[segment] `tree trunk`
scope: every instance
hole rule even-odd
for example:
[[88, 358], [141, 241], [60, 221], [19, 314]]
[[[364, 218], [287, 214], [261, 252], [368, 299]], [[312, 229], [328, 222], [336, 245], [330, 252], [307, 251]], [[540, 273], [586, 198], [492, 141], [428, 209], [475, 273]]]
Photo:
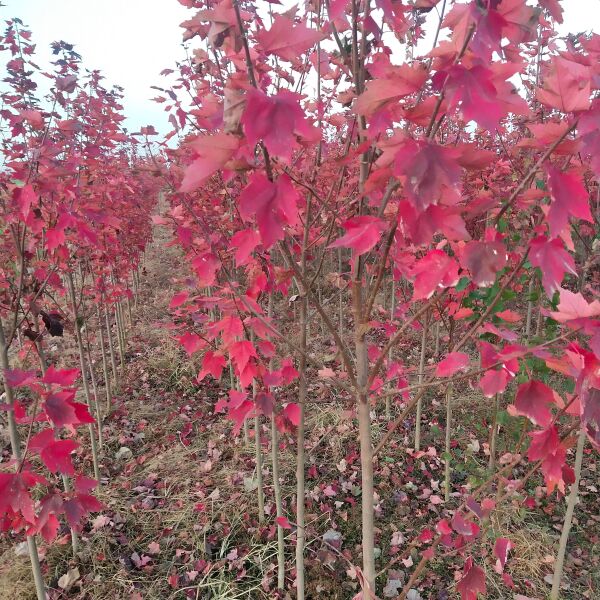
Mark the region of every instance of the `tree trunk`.
[[[89, 387], [87, 379], [87, 369], [81, 332], [79, 324], [79, 317], [77, 307], [77, 302], [72, 274], [69, 272], [67, 275], [67, 280], [75, 325], [75, 332], [80, 361], [81, 373], [81, 377], [87, 406], [91, 408], [91, 400]], [[98, 453], [96, 437], [92, 423], [88, 424], [90, 436], [92, 457], [93, 464], [94, 476], [99, 482], [100, 476], [98, 457]], [[97, 420], [100, 415], [96, 415]]]
[[[418, 384], [421, 385], [424, 379], [424, 374], [426, 351], [426, 347], [428, 334], [429, 320], [429, 314], [426, 313], [423, 325], [419, 365], [418, 378]], [[422, 399], [418, 398], [416, 410], [415, 433], [414, 447], [417, 452], [420, 448], [421, 440], [421, 425], [422, 403]]]
[[564, 561], [568, 539], [571, 528], [574, 509], [578, 499], [578, 491], [580, 479], [584, 447], [586, 440], [586, 432], [581, 428], [579, 435], [576, 452], [575, 465], [575, 480], [572, 485], [567, 503], [567, 508], [563, 524], [555, 565], [550, 600], [559, 600]]
[[[12, 389], [4, 379], [4, 385], [6, 404], [8, 405], [7, 416], [12, 455], [17, 462], [16, 468], [18, 469], [22, 457], [20, 444], [20, 440], [14, 413], [14, 398]], [[36, 592], [37, 600], [46, 600], [46, 593], [39, 558], [35, 536], [27, 536], [27, 545]], [[10, 370], [10, 366], [6, 341], [4, 330], [4, 325], [0, 321], [0, 364], [3, 372]]]

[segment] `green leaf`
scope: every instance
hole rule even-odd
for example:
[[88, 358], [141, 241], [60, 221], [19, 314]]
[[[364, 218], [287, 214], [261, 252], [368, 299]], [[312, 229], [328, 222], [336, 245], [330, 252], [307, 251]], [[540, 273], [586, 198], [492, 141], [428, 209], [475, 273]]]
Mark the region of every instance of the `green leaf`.
[[470, 279], [466, 277], [462, 277], [459, 281], [457, 285], [455, 286], [455, 290], [460, 292], [466, 289], [470, 282]]

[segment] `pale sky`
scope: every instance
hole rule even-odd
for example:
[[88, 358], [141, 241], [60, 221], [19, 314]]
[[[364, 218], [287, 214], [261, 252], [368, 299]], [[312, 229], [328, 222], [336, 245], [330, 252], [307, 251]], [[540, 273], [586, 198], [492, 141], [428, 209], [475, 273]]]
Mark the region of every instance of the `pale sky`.
[[[45, 68], [51, 59], [50, 42], [60, 39], [75, 45], [76, 52], [82, 55], [84, 66], [90, 69], [99, 69], [110, 83], [121, 85], [125, 90], [125, 112], [128, 118], [127, 126], [130, 131], [138, 131], [141, 126], [152, 123], [161, 133], [171, 130], [161, 106], [149, 100], [158, 93], [149, 86], [164, 83], [158, 73], [165, 68], [172, 68], [175, 62], [185, 56], [181, 43], [182, 30], [178, 25], [195, 13], [174, 0], [3, 0], [4, 6], [0, 7], [0, 18], [4, 20], [13, 17], [19, 17], [32, 31], [34, 40], [37, 44], [36, 61]], [[600, 33], [600, 0], [563, 0], [562, 4], [565, 8], [565, 22], [560, 28], [561, 33], [577, 33], [593, 28]]]
[[14, 17], [19, 17], [32, 32], [32, 39], [37, 44], [35, 60], [44, 68], [51, 59], [50, 42], [62, 40], [75, 45], [75, 51], [82, 55], [84, 66], [89, 69], [99, 69], [111, 84], [117, 84], [125, 88], [124, 108], [128, 119], [127, 126], [130, 132], [138, 131], [141, 126], [153, 123], [162, 133], [171, 130], [161, 106], [149, 100], [158, 94], [150, 85], [161, 85], [164, 79], [158, 74], [165, 68], [171, 68], [186, 55], [182, 47], [182, 30], [178, 25], [194, 13], [173, 0], [3, 0], [0, 15], [2, 21]]

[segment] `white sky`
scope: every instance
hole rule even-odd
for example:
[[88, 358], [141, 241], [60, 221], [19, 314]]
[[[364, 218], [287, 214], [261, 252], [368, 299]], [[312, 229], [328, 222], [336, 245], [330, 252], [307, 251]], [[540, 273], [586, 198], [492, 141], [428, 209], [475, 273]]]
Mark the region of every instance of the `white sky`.
[[[158, 73], [165, 68], [172, 68], [176, 60], [181, 60], [184, 56], [181, 40], [182, 30], [178, 24], [193, 15], [193, 11], [186, 9], [175, 0], [3, 0], [4, 6], [0, 7], [0, 20], [18, 16], [32, 31], [34, 40], [37, 44], [36, 61], [44, 68], [51, 59], [50, 42], [61, 39], [75, 45], [75, 49], [83, 58], [83, 65], [90, 69], [99, 69], [106, 77], [108, 83], [121, 85], [125, 90], [125, 112], [128, 118], [127, 126], [130, 131], [138, 131], [141, 126], [152, 123], [161, 133], [171, 129], [161, 106], [149, 100], [158, 93], [149, 86], [164, 83]], [[565, 11], [565, 22], [560, 28], [561, 34], [582, 32], [593, 28], [600, 33], [600, 0], [562, 0]]]
[[2, 21], [14, 17], [19, 17], [32, 32], [32, 39], [37, 44], [35, 61], [43, 68], [52, 60], [50, 43], [60, 39], [75, 45], [75, 50], [83, 57], [83, 66], [89, 69], [99, 69], [106, 78], [105, 84], [117, 84], [125, 88], [124, 107], [128, 120], [126, 125], [131, 133], [148, 124], [154, 124], [161, 132], [171, 130], [161, 106], [149, 100], [160, 93], [150, 89], [151, 85], [161, 85], [164, 79], [158, 74], [165, 68], [172, 68], [176, 60], [180, 60], [186, 55], [181, 45], [183, 31], [178, 25], [194, 13], [173, 0], [3, 0], [0, 15]]

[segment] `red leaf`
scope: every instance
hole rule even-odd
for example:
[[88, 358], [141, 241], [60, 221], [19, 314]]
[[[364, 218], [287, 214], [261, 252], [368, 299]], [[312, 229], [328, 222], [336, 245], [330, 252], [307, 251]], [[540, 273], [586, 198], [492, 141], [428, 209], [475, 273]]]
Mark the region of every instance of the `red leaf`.
[[505, 369], [496, 370], [492, 369], [487, 371], [480, 380], [478, 385], [486, 397], [490, 398], [495, 396], [496, 394], [504, 392], [508, 383], [509, 375]]
[[259, 90], [250, 90], [247, 95], [247, 104], [242, 119], [245, 134], [250, 144], [254, 145], [262, 139], [270, 154], [280, 157], [286, 162], [290, 162], [293, 150], [298, 147], [296, 135], [305, 137], [312, 141], [317, 141], [320, 136], [320, 131], [310, 125], [300, 104], [301, 95], [284, 90], [273, 96], [268, 96]]
[[283, 410], [283, 414], [293, 425], [297, 427], [300, 423], [301, 414], [300, 413], [300, 405], [293, 403], [288, 403]]
[[240, 405], [235, 408], [230, 408], [228, 414], [228, 418], [232, 420], [234, 423], [233, 435], [237, 435], [239, 432], [245, 419], [252, 410], [254, 406], [253, 402], [249, 400], [244, 400]]
[[428, 77], [425, 70], [419, 66], [411, 66], [405, 63], [399, 66], [391, 67], [384, 78], [373, 79], [367, 82], [365, 90], [357, 99], [354, 105], [354, 111], [358, 114], [369, 116], [380, 110], [390, 103], [394, 103], [401, 98], [418, 91], [423, 85]]
[[64, 229], [60, 229], [55, 227], [46, 231], [45, 240], [46, 245], [46, 249], [50, 252], [54, 251], [57, 248], [64, 245], [66, 240], [65, 231]]
[[286, 516], [276, 517], [276, 524], [284, 529], [290, 529], [292, 528]]
[[470, 271], [475, 284], [482, 287], [490, 287], [495, 281], [497, 272], [505, 266], [508, 258], [505, 246], [500, 242], [493, 242], [471, 241], [464, 248], [460, 259], [462, 265]]
[[534, 380], [520, 385], [517, 392], [514, 405], [517, 413], [515, 414], [528, 417], [534, 424], [544, 428], [549, 426], [552, 421], [552, 414], [548, 406], [554, 403], [554, 395], [552, 389], [539, 381]]
[[202, 368], [197, 377], [197, 381], [202, 381], [209, 373], [215, 380], [219, 380], [221, 376], [223, 368], [226, 366], [227, 362], [226, 358], [222, 355], [208, 350], [204, 355]]
[[297, 24], [295, 27], [292, 20], [282, 15], [278, 15], [274, 18], [271, 30], [260, 29], [256, 34], [256, 38], [263, 52], [267, 54], [274, 54], [284, 59], [293, 63], [299, 59], [300, 55], [304, 53], [316, 43], [324, 38], [324, 34], [316, 29], [309, 29], [303, 24]]
[[545, 237], [541, 236], [531, 241], [529, 258], [532, 265], [540, 268], [542, 276], [542, 284], [548, 296], [552, 297], [555, 291], [559, 290], [566, 271], [576, 276], [574, 259], [564, 248], [563, 242], [558, 238], [548, 241]]
[[344, 247], [353, 249], [357, 256], [369, 251], [378, 243], [385, 228], [385, 221], [373, 216], [360, 216], [354, 217], [344, 222], [342, 226], [346, 230], [346, 234], [329, 245], [328, 248]]
[[553, 56], [551, 69], [544, 79], [544, 89], [538, 89], [536, 95], [538, 100], [550, 107], [559, 109], [563, 112], [570, 112], [583, 111], [589, 108], [591, 91], [590, 82], [590, 71], [589, 67], [568, 59], [563, 56]]
[[496, 572], [500, 574], [503, 572], [508, 556], [508, 552], [513, 546], [510, 540], [506, 538], [497, 538], [495, 542], [494, 549], [494, 554], [497, 558], [495, 568]]
[[0, 473], [0, 516], [12, 513], [20, 513], [27, 522], [33, 524], [35, 520], [34, 506], [29, 491], [36, 483], [47, 483], [44, 479], [28, 471], [24, 471], [20, 473]]
[[552, 426], [543, 430], [532, 432], [530, 433], [531, 441], [528, 451], [528, 459], [533, 462], [544, 459], [547, 455], [555, 453], [560, 444], [560, 440], [556, 426]]
[[65, 512], [65, 516], [69, 524], [74, 528], [78, 528], [81, 520], [89, 514], [89, 513], [102, 510], [103, 506], [94, 496], [83, 493], [79, 493], [69, 500], [65, 501], [63, 505]]
[[522, 320], [522, 316], [517, 313], [508, 309], [506, 310], [495, 313], [494, 317], [495, 316], [509, 323], [516, 323]]
[[450, 377], [458, 371], [467, 369], [470, 361], [470, 358], [468, 354], [459, 352], [452, 352], [446, 356], [443, 360], [439, 362], [436, 368], [436, 377]]
[[436, 530], [442, 535], [448, 535], [452, 534], [453, 531], [450, 525], [446, 519], [443, 519], [438, 522], [436, 526]]
[[549, 171], [549, 186], [551, 193], [552, 201], [548, 215], [550, 234], [552, 238], [559, 236], [568, 225], [569, 216], [592, 222], [593, 220], [589, 205], [589, 195], [580, 176], [574, 173], [562, 173], [552, 167]]
[[38, 198], [31, 184], [28, 184], [18, 190], [17, 201], [19, 205], [21, 216], [25, 221], [29, 214], [31, 206], [38, 202]]
[[404, 191], [417, 211], [421, 212], [431, 205], [436, 205], [443, 197], [453, 201], [460, 197], [460, 181], [462, 170], [456, 159], [457, 153], [452, 149], [432, 143], [407, 140], [401, 144], [396, 152], [394, 160], [394, 175], [406, 177], [403, 185]]
[[563, 323], [574, 320], [588, 318], [600, 315], [600, 302], [595, 300], [590, 303], [587, 302], [580, 293], [575, 293], [564, 289], [560, 289], [560, 300], [557, 307], [558, 311], [549, 312], [554, 320]]
[[299, 196], [290, 179], [287, 175], [283, 175], [274, 183], [270, 182], [266, 176], [260, 173], [255, 173], [240, 195], [239, 204], [240, 213], [243, 219], [248, 220], [254, 216], [257, 222], [263, 245], [268, 250], [275, 242], [284, 238], [284, 225], [294, 226], [298, 223], [297, 204]]
[[260, 236], [258, 232], [250, 229], [246, 229], [235, 233], [231, 238], [229, 248], [231, 250], [235, 250], [235, 255], [236, 267], [242, 266], [248, 263], [250, 257], [256, 246], [260, 244]]
[[169, 308], [172, 309], [176, 308], [184, 304], [187, 300], [189, 295], [187, 291], [183, 291], [174, 295], [169, 305]]
[[73, 402], [74, 395], [74, 391], [62, 391], [51, 393], [47, 395], [44, 405], [44, 409], [48, 417], [56, 427], [61, 427], [65, 425], [74, 425], [82, 423], [93, 423], [94, 419], [89, 413], [86, 405], [79, 403]]
[[220, 261], [216, 255], [211, 252], [206, 252], [195, 257], [191, 262], [193, 268], [198, 278], [198, 285], [201, 287], [207, 287], [213, 285], [216, 280], [216, 273], [218, 270], [220, 265]]
[[259, 413], [269, 417], [272, 415], [274, 407], [275, 401], [273, 395], [267, 392], [259, 392], [254, 399], [256, 407]]
[[79, 369], [61, 370], [56, 370], [54, 366], [51, 365], [47, 370], [42, 380], [44, 383], [51, 384], [56, 384], [62, 386], [72, 386], [79, 375]]
[[206, 345], [205, 341], [201, 339], [198, 335], [191, 333], [187, 332], [178, 338], [179, 343], [182, 345], [189, 356], [202, 349]]
[[[447, 74], [447, 79], [445, 83], [446, 96], [452, 109], [459, 106], [465, 121], [475, 120], [481, 127], [492, 131], [497, 127], [500, 119], [507, 114], [498, 98], [498, 93], [494, 81], [494, 73], [482, 65], [477, 65], [467, 68], [460, 63], [450, 68]], [[440, 77], [435, 78], [439, 80], [444, 73], [439, 73]]]
[[466, 520], [460, 513], [461, 512], [456, 512], [453, 517], [451, 523], [454, 530], [460, 535], [469, 537], [476, 536], [479, 532], [480, 528], [476, 524], [471, 521]]
[[199, 136], [195, 141], [190, 144], [199, 158], [193, 161], [186, 169], [179, 191], [184, 192], [191, 192], [195, 190], [207, 179], [218, 170], [222, 168], [230, 160], [237, 150], [239, 146], [239, 139], [235, 136], [223, 133], [216, 133], [218, 134], [207, 136]]
[[554, 453], [547, 455], [542, 462], [541, 469], [544, 475], [548, 494], [550, 494], [557, 486], [564, 495], [565, 491], [565, 483], [563, 476], [566, 458], [566, 450], [561, 446], [559, 446]]
[[6, 383], [9, 387], [14, 388], [22, 386], [28, 386], [32, 383], [37, 382], [37, 377], [35, 371], [25, 371], [18, 369], [13, 369], [9, 370], [5, 370], [4, 373]]
[[54, 433], [52, 429], [46, 429], [32, 437], [30, 441], [30, 448], [39, 453], [40, 457], [46, 466], [51, 472], [69, 475], [74, 475], [75, 473], [70, 454], [79, 447], [79, 444], [73, 440], [54, 440]]
[[242, 340], [232, 344], [229, 351], [230, 357], [233, 362], [241, 373], [246, 367], [251, 358], [257, 358], [256, 350], [251, 342], [246, 340]]
[[560, 4], [560, 0], [539, 0], [539, 4], [549, 12], [551, 17], [558, 23], [563, 23], [563, 9]]
[[481, 568], [473, 564], [473, 559], [470, 557], [466, 560], [463, 572], [463, 576], [456, 586], [460, 594], [462, 600], [477, 600], [477, 593], [486, 594], [486, 588], [485, 573]]
[[458, 271], [459, 267], [455, 259], [449, 256], [441, 250], [431, 250], [422, 258], [417, 261], [412, 271], [412, 275], [415, 276], [413, 300], [428, 299], [439, 288], [444, 288], [453, 286], [457, 284], [459, 279]]

